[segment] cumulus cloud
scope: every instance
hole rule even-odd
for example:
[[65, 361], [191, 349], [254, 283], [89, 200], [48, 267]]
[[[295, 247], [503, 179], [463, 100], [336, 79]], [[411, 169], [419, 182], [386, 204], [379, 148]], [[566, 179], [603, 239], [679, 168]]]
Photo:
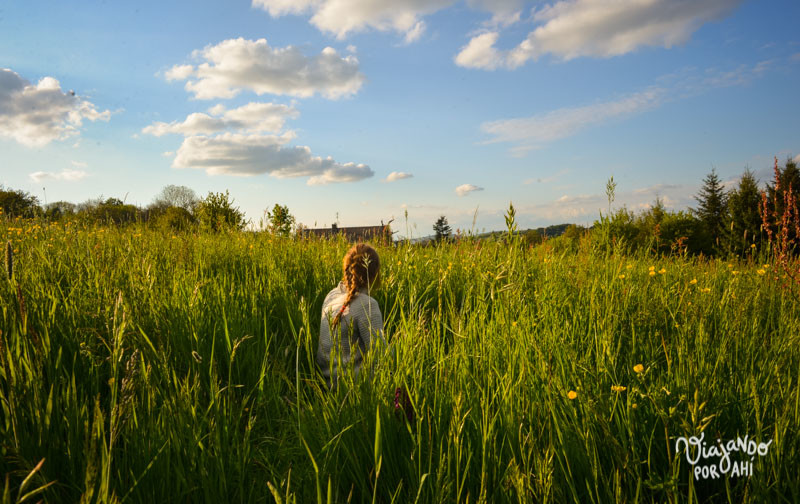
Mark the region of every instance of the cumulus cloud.
[[471, 192], [478, 191], [483, 191], [484, 189], [475, 185], [471, 184], [464, 184], [457, 187], [455, 191], [458, 196], [465, 196]]
[[456, 0], [375, 0], [371, 1], [355, 0], [302, 0], [298, 2], [283, 0], [253, 0], [252, 5], [268, 12], [271, 16], [276, 17], [288, 14], [311, 14], [310, 22], [320, 30], [334, 35], [340, 39], [345, 38], [349, 33], [363, 31], [370, 28], [382, 31], [394, 31], [405, 35], [406, 41], [416, 40], [424, 30], [423, 17], [453, 4]]
[[194, 52], [193, 56], [204, 61], [197, 65], [177, 65], [166, 71], [164, 76], [169, 80], [186, 80], [185, 89], [199, 99], [232, 98], [243, 90], [249, 90], [259, 95], [268, 94], [308, 97], [319, 94], [331, 100], [352, 95], [359, 91], [365, 79], [359, 70], [359, 62], [355, 55], [341, 56], [334, 48], [326, 47], [317, 56], [307, 56], [297, 47], [272, 48], [265, 40], [230, 39]]
[[[522, 42], [512, 49], [502, 51], [495, 48], [496, 37], [491, 38], [481, 34], [474, 37], [456, 57], [456, 63], [465, 67], [492, 69], [500, 67], [515, 68], [548, 53], [559, 59], [568, 60], [580, 57], [610, 57], [625, 54], [644, 46], [655, 46], [669, 48], [687, 42], [693, 33], [705, 23], [721, 19], [730, 13], [740, 4], [742, 0], [561, 0], [534, 11], [533, 19], [537, 26]], [[491, 54], [497, 59], [477, 58], [476, 54], [483, 56]]]
[[293, 135], [269, 135], [224, 133], [213, 137], [198, 135], [185, 138], [177, 153], [172, 165], [175, 168], [190, 168], [203, 169], [210, 175], [222, 174], [248, 176], [266, 174], [279, 178], [300, 177], [309, 177], [308, 185], [318, 185], [339, 182], [352, 182], [371, 177], [375, 174], [369, 166], [362, 164], [336, 162], [331, 157], [323, 158], [312, 155], [309, 146], [286, 146], [287, 142], [292, 139]]
[[42, 147], [55, 140], [61, 140], [78, 134], [84, 119], [92, 121], [102, 120], [107, 121], [111, 114], [108, 110], [100, 112], [92, 103], [77, 96], [72, 91], [62, 92], [59, 81], [52, 77], [43, 77], [35, 86], [10, 69], [0, 67], [0, 137], [9, 138], [29, 147]]
[[386, 178], [385, 181], [388, 182], [393, 182], [399, 180], [410, 178], [414, 177], [413, 176], [412, 174], [404, 172], [399, 172], [393, 171], [395, 172], [391, 172]]
[[300, 113], [293, 107], [279, 104], [267, 103], [250, 103], [238, 108], [228, 110], [221, 104], [211, 108], [208, 112], [213, 115], [202, 113], [192, 113], [182, 122], [174, 121], [170, 123], [157, 122], [144, 128], [141, 132], [159, 137], [168, 134], [180, 134], [186, 136], [201, 134], [210, 134], [230, 129], [241, 130], [249, 132], [278, 132], [282, 130], [286, 120], [290, 118], [296, 118]]
[[473, 37], [461, 50], [456, 56], [454, 60], [457, 65], [468, 68], [478, 68], [488, 70], [492, 70], [504, 65], [504, 57], [494, 46], [500, 33], [494, 32], [486, 32]]
[[[353, 33], [361, 32], [369, 29], [394, 32], [403, 35], [405, 43], [414, 42], [422, 36], [426, 28], [424, 17], [456, 4], [456, 0], [300, 0], [252, 0], [252, 6], [266, 11], [273, 17], [288, 15], [310, 15], [310, 23], [322, 31], [342, 39]], [[468, 6], [492, 13], [491, 26], [506, 26], [519, 20], [522, 4], [522, 0], [468, 0]]]
[[50, 172], [38, 171], [30, 174], [29, 176], [32, 181], [39, 183], [48, 180], [73, 181], [77, 181], [86, 177], [87, 173], [82, 170], [63, 169], [61, 172]]

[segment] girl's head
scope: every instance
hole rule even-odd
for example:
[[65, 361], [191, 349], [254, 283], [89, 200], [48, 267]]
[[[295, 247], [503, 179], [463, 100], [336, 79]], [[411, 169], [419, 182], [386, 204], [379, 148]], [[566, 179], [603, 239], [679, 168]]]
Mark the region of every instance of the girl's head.
[[368, 245], [363, 243], [359, 243], [351, 247], [345, 255], [343, 259], [343, 280], [349, 291], [362, 289], [373, 290], [377, 288], [379, 284], [379, 274], [380, 264], [379, 257], [375, 249]]
[[380, 281], [380, 264], [379, 257], [375, 249], [368, 245], [363, 243], [359, 243], [350, 248], [343, 258], [343, 281], [348, 294], [342, 307], [334, 319], [334, 325], [338, 324], [344, 310], [352, 301], [362, 289], [371, 292], [378, 288]]

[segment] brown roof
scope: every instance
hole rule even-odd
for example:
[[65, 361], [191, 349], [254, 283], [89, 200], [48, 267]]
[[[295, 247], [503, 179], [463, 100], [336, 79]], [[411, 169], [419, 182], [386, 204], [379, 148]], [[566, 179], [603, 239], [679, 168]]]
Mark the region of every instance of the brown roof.
[[380, 225], [376, 226], [344, 227], [338, 227], [335, 225], [329, 228], [325, 228], [305, 229], [302, 233], [319, 237], [331, 237], [341, 233], [350, 241], [360, 241], [372, 238], [382, 237], [385, 226]]

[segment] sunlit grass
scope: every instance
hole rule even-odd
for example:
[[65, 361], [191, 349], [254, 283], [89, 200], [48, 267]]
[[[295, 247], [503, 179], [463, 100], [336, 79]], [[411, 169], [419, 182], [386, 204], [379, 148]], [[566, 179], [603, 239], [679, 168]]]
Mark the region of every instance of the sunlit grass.
[[[8, 501], [53, 481], [41, 494], [47, 501], [214, 502], [268, 501], [400, 502], [685, 501], [711, 498], [777, 502], [800, 501], [798, 427], [800, 423], [800, 328], [797, 302], [780, 290], [766, 258], [709, 260], [592, 253], [585, 242], [570, 253], [555, 240], [533, 248], [469, 241], [438, 247], [380, 247], [383, 284], [377, 295], [397, 362], [376, 368], [374, 381], [347, 379], [336, 393], [326, 393], [314, 362], [322, 299], [338, 281], [347, 242], [297, 242], [261, 234], [163, 234], [136, 227], [123, 229], [10, 221], [0, 222], [0, 235], [13, 244], [14, 279], [0, 281], [2, 316], [0, 343], [1, 471], [9, 476]], [[772, 443], [769, 456], [756, 460], [752, 478], [693, 481], [685, 457], [675, 454], [675, 439], [702, 431], [715, 439], [745, 435]], [[416, 413], [410, 424], [394, 415], [392, 403], [396, 386], [406, 387]], [[44, 462], [19, 493], [20, 485], [43, 458]]]

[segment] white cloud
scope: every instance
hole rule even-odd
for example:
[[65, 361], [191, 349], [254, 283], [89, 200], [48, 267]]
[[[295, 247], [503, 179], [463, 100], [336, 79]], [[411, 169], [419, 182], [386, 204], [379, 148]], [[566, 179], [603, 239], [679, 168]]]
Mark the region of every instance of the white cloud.
[[71, 161], [71, 165], [77, 168], [84, 168], [88, 167], [88, 164], [86, 162], [76, 161]]
[[[606, 194], [585, 194], [583, 195], [564, 195], [555, 200], [533, 205], [521, 205], [517, 208], [518, 215], [552, 223], [559, 223], [568, 222], [589, 224], [599, 218], [601, 210], [604, 214], [608, 211], [608, 202]], [[612, 205], [612, 210], [624, 207], [632, 211], [641, 211], [649, 209], [655, 201], [656, 197], [660, 198], [665, 207], [671, 210], [683, 210], [697, 203], [693, 197], [697, 190], [696, 186], [689, 185], [658, 184], [651, 186], [617, 193], [615, 201]]]
[[[266, 11], [273, 17], [288, 15], [310, 15], [310, 23], [322, 31], [342, 39], [353, 33], [365, 31], [371, 29], [385, 32], [390, 31], [403, 35], [405, 43], [411, 43], [419, 39], [425, 31], [426, 26], [423, 18], [457, 3], [457, 0], [279, 0], [252, 0], [252, 6]], [[491, 26], [506, 26], [519, 20], [522, 0], [468, 0], [467, 4], [473, 8], [492, 13]]]
[[800, 153], [793, 158], [793, 160], [794, 162], [800, 164]]
[[617, 100], [581, 107], [563, 108], [526, 118], [509, 119], [493, 121], [482, 124], [480, 129], [494, 137], [485, 143], [509, 142], [516, 144], [513, 153], [523, 154], [529, 150], [538, 148], [547, 143], [570, 136], [589, 126], [605, 122], [611, 119], [635, 114], [657, 106], [663, 98], [664, 90], [659, 88], [652, 88], [646, 91], [633, 94]]
[[[693, 33], [705, 23], [721, 19], [730, 13], [740, 4], [742, 0], [561, 0], [534, 11], [533, 19], [538, 25], [521, 43], [511, 50], [501, 51], [494, 48], [495, 39], [485, 38], [485, 34], [477, 35], [465, 46], [456, 58], [457, 64], [474, 68], [494, 69], [499, 67], [516, 68], [531, 60], [535, 60], [547, 53], [565, 61], [579, 57], [610, 57], [625, 54], [644, 46], [655, 46], [669, 48], [687, 42]], [[476, 51], [476, 46], [480, 47], [482, 54], [494, 54], [498, 60], [475, 59], [463, 54], [468, 50]]]
[[248, 176], [266, 174], [279, 178], [300, 177], [309, 177], [308, 185], [318, 185], [339, 182], [352, 182], [371, 177], [375, 174], [370, 167], [364, 164], [346, 163], [339, 163], [330, 158], [313, 157], [310, 150], [307, 146], [285, 146], [293, 137], [292, 133], [279, 136], [254, 134], [250, 135], [226, 133], [212, 137], [198, 135], [185, 138], [172, 164], [173, 168], [188, 168], [203, 169], [210, 175], [222, 174]]
[[391, 172], [386, 178], [385, 181], [388, 182], [393, 182], [399, 180], [410, 178], [414, 177], [413, 176], [412, 174], [404, 172], [399, 172], [393, 171], [395, 172]]
[[458, 196], [464, 196], [471, 192], [478, 191], [483, 191], [484, 189], [475, 185], [471, 184], [465, 184], [458, 186], [455, 190]]
[[370, 1], [358, 0], [304, 0], [296, 3], [286, 0], [253, 0], [252, 5], [267, 11], [271, 16], [276, 17], [288, 14], [300, 14], [311, 13], [310, 22], [320, 30], [334, 35], [341, 40], [352, 32], [360, 32], [371, 28], [381, 31], [393, 31], [403, 34], [407, 40], [419, 38], [424, 28], [420, 18], [454, 4], [455, 0], [374, 0]]
[[110, 119], [110, 111], [99, 112], [92, 103], [77, 96], [71, 91], [65, 92], [61, 90], [60, 83], [52, 77], [44, 77], [35, 86], [10, 69], [0, 67], [0, 136], [12, 139], [23, 145], [31, 147], [42, 147], [55, 140], [59, 140], [77, 135], [84, 119], [92, 121]]
[[249, 90], [259, 95], [268, 94], [308, 97], [319, 94], [331, 100], [356, 94], [366, 78], [359, 71], [359, 62], [355, 55], [341, 56], [332, 47], [326, 47], [317, 56], [305, 56], [297, 46], [271, 48], [265, 39], [249, 40], [239, 38], [230, 39], [194, 52], [192, 56], [205, 60], [197, 65], [176, 65], [165, 73], [167, 80], [186, 80], [185, 89], [199, 99], [232, 98], [243, 90]]
[[504, 57], [494, 46], [500, 33], [494, 32], [486, 32], [473, 37], [468, 44], [464, 46], [454, 59], [455, 63], [460, 66], [468, 68], [478, 68], [488, 70], [492, 70], [504, 65]]
[[514, 144], [511, 150], [512, 155], [520, 156], [554, 141], [571, 136], [588, 127], [599, 125], [612, 120], [626, 118], [658, 107], [667, 102], [695, 96], [714, 89], [747, 84], [760, 76], [770, 68], [772, 61], [762, 61], [751, 66], [741, 65], [734, 70], [724, 71], [709, 69], [704, 72], [688, 71], [659, 78], [659, 85], [614, 100], [581, 107], [566, 107], [528, 117], [492, 121], [483, 123], [480, 127], [482, 131], [492, 136], [486, 143], [508, 142]]
[[86, 177], [87, 173], [82, 170], [76, 170], [64, 169], [60, 172], [50, 172], [38, 171], [30, 174], [29, 176], [32, 181], [39, 183], [46, 180], [77, 181]]
[[164, 157], [168, 157], [166, 158], [172, 157], [176, 154], [175, 153], [174, 151], [166, 151], [162, 153], [163, 158]]
[[296, 118], [299, 114], [295, 108], [280, 104], [266, 103], [251, 103], [228, 111], [221, 103], [209, 109], [210, 115], [202, 113], [192, 113], [182, 122], [174, 121], [170, 123], [157, 122], [144, 128], [141, 132], [159, 137], [168, 134], [181, 134], [185, 136], [201, 134], [210, 134], [230, 129], [242, 130], [249, 132], [278, 132], [282, 130], [287, 118]]

